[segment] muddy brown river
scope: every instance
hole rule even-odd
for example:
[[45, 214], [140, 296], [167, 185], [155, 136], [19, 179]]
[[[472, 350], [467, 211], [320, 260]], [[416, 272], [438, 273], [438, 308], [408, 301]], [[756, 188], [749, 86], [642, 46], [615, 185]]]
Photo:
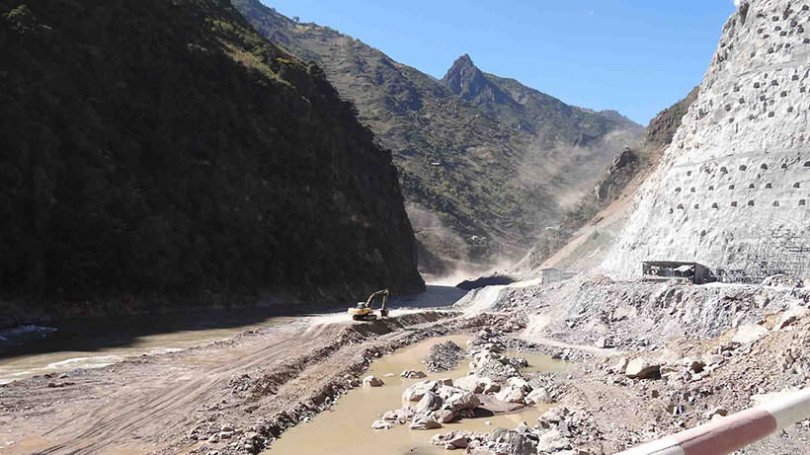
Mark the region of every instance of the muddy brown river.
[[[345, 319], [345, 308], [354, 304], [343, 302], [326, 305], [312, 304], [304, 305], [268, 306], [248, 309], [214, 310], [175, 314], [126, 316], [70, 321], [50, 327], [25, 326], [15, 330], [23, 333], [25, 340], [17, 342], [0, 331], [0, 384], [37, 375], [65, 372], [76, 369], [99, 368], [122, 361], [127, 357], [144, 354], [176, 351], [227, 339], [247, 330], [271, 327], [307, 318], [317, 322], [341, 321]], [[390, 308], [438, 308], [451, 306], [467, 292], [451, 286], [429, 285], [426, 292], [417, 295], [391, 297]]]
[[[310, 422], [301, 424], [286, 431], [264, 455], [359, 455], [404, 454], [438, 455], [447, 453], [444, 449], [430, 445], [430, 439], [434, 434], [456, 430], [488, 432], [498, 427], [513, 428], [523, 421], [531, 423], [545, 411], [548, 407], [527, 407], [515, 413], [478, 418], [466, 418], [436, 430], [420, 431], [410, 430], [407, 425], [396, 426], [389, 430], [371, 430], [371, 424], [385, 412], [401, 407], [401, 393], [412, 383], [423, 380], [409, 380], [398, 377], [403, 370], [424, 370], [423, 358], [428, 355], [431, 345], [450, 340], [465, 348], [469, 335], [455, 335], [429, 339], [376, 360], [371, 364], [367, 375], [372, 374], [383, 379], [386, 385], [378, 388], [362, 387], [353, 390], [339, 399], [332, 409], [316, 416]], [[564, 363], [544, 355], [520, 353], [518, 355], [527, 359], [530, 365], [525, 371], [550, 371], [564, 368]], [[458, 378], [467, 375], [468, 362], [465, 358], [452, 372], [429, 373], [427, 379]]]

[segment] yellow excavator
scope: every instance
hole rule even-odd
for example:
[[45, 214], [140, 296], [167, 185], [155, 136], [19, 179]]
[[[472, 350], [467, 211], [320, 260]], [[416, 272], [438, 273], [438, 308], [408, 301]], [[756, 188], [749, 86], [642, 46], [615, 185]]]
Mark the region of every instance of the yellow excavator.
[[354, 320], [365, 321], [376, 320], [377, 316], [373, 309], [374, 302], [377, 297], [381, 297], [380, 317], [384, 318], [388, 316], [389, 311], [386, 306], [389, 294], [389, 289], [384, 289], [372, 293], [365, 302], [358, 302], [356, 306], [348, 309], [348, 313], [352, 318]]

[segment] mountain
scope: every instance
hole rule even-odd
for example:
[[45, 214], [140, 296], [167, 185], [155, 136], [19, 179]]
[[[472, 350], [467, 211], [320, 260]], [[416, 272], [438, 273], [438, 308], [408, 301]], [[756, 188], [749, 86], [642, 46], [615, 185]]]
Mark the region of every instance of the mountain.
[[743, 1], [725, 26], [719, 45], [694, 101], [657, 169], [640, 190], [634, 211], [608, 259], [603, 264], [606, 271], [617, 276], [639, 276], [643, 260], [695, 261], [716, 270], [723, 280], [757, 281], [769, 275], [785, 273], [800, 278], [810, 275], [810, 211], [807, 204], [810, 169], [810, 138], [807, 134], [810, 74], [807, 58], [810, 42], [805, 26], [810, 20], [810, 7], [786, 0]]
[[514, 81], [485, 74], [476, 67], [468, 55], [459, 58], [441, 81], [397, 61], [360, 41], [324, 26], [291, 20], [255, 0], [234, 0], [234, 4], [260, 33], [304, 60], [311, 60], [320, 65], [341, 96], [355, 104], [362, 120], [393, 153], [410, 214], [420, 245], [420, 264], [424, 270], [435, 272], [449, 265], [463, 266], [518, 255], [533, 243], [538, 233], [558, 220], [564, 209], [590, 189], [616, 152], [636, 139], [642, 128], [612, 113], [597, 113], [568, 105]]
[[475, 66], [469, 55], [465, 54], [456, 60], [441, 82], [454, 93], [483, 112], [514, 129], [530, 132], [549, 148], [559, 144], [585, 145], [612, 132], [626, 131], [632, 139], [641, 132], [641, 127], [614, 111], [597, 112], [568, 105], [553, 97], [526, 86], [513, 79], [503, 78], [483, 72]]
[[388, 285], [397, 292], [419, 291], [424, 285], [416, 270], [415, 243], [390, 155], [357, 120], [352, 104], [342, 101], [316, 64], [305, 64], [259, 37], [227, 0], [52, 1], [21, 0], [2, 3], [0, 18], [3, 70], [0, 74], [0, 144], [0, 294], [4, 300], [31, 299], [50, 302], [158, 300], [198, 304], [221, 301], [265, 291], [303, 296], [345, 296]]

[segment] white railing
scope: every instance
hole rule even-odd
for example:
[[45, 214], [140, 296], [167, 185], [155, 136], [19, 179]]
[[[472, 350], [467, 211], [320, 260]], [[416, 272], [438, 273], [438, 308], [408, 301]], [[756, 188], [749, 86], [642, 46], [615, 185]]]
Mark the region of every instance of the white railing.
[[803, 389], [796, 392], [788, 392], [780, 394], [767, 402], [755, 407], [699, 426], [622, 452], [618, 455], [718, 455], [727, 454], [760, 440], [777, 431], [810, 417], [810, 389]]

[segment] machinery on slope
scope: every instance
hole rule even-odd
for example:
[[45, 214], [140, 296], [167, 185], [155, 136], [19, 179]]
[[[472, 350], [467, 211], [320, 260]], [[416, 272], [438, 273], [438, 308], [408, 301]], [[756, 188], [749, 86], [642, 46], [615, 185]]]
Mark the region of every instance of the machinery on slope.
[[377, 297], [381, 297], [380, 318], [384, 318], [387, 317], [389, 312], [386, 306], [389, 294], [389, 289], [384, 289], [372, 293], [365, 302], [358, 302], [356, 307], [348, 309], [348, 314], [351, 315], [353, 320], [358, 320], [365, 321], [376, 320], [377, 316], [373, 308], [374, 302]]

